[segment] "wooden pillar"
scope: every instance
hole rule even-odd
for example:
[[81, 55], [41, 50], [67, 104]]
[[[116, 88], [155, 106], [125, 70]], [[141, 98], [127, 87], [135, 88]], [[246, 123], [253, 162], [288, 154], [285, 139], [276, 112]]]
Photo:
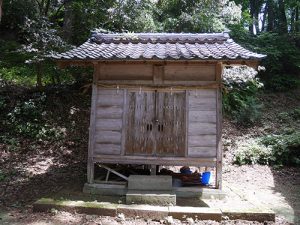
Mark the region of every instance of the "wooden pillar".
[[222, 139], [222, 90], [221, 88], [222, 80], [223, 66], [221, 62], [216, 63], [216, 81], [219, 85], [219, 87], [217, 90], [217, 99], [216, 103], [217, 115], [217, 136], [216, 134], [217, 152], [216, 171], [216, 188], [221, 189], [222, 189], [222, 164], [223, 158]]
[[93, 155], [95, 143], [95, 137], [96, 117], [97, 99], [98, 95], [97, 97], [98, 86], [97, 88], [99, 74], [100, 70], [100, 66], [98, 63], [94, 63], [94, 71], [93, 75], [92, 92], [91, 107], [90, 118], [89, 137], [88, 157], [87, 168], [87, 182], [89, 183], [93, 183], [94, 181], [94, 162]]

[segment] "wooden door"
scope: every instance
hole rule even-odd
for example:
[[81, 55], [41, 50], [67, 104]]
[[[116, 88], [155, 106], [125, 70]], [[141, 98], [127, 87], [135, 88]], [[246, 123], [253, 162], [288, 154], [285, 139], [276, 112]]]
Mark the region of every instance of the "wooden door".
[[154, 127], [155, 105], [155, 92], [149, 91], [136, 92], [134, 91], [129, 91], [127, 97], [127, 119], [125, 149], [125, 155], [153, 155], [155, 151], [155, 132]]
[[156, 109], [158, 124], [157, 122], [156, 145], [156, 154], [160, 156], [185, 156], [186, 148], [186, 102], [186, 98], [185, 91], [169, 93], [171, 92], [158, 92], [156, 96]]
[[126, 139], [125, 143], [126, 155], [177, 156], [184, 156], [186, 149], [186, 114], [185, 107], [186, 105], [185, 100], [186, 96], [184, 91], [171, 93], [169, 92], [163, 92], [149, 91], [135, 92], [129, 91], [127, 99], [127, 113]]

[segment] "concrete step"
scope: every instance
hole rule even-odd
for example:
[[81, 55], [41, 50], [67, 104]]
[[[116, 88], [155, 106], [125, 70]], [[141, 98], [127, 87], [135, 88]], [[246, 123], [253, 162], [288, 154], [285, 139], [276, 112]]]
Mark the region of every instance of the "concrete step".
[[172, 177], [170, 176], [163, 176], [165, 175], [160, 176], [156, 176], [138, 175], [130, 175], [128, 179], [128, 190], [148, 190], [153, 191], [157, 190], [160, 191], [164, 191], [168, 190], [171, 191], [172, 189]]
[[149, 191], [133, 190], [129, 190], [126, 195], [126, 204], [139, 204], [158, 205], [165, 206], [176, 205], [176, 196], [173, 192], [167, 191]]

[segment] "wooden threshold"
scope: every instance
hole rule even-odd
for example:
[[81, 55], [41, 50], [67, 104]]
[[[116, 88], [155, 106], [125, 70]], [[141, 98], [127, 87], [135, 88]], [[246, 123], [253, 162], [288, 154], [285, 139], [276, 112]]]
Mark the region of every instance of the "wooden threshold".
[[182, 157], [160, 157], [146, 156], [148, 157], [142, 156], [121, 156], [115, 155], [117, 156], [109, 155], [100, 155], [98, 154], [93, 156], [93, 160], [94, 164], [96, 162], [112, 164], [137, 164], [158, 165], [163, 165], [182, 166], [186, 165], [187, 166], [194, 166], [198, 167], [200, 166], [215, 167], [216, 165], [216, 158], [194, 158], [188, 157], [190, 158]]

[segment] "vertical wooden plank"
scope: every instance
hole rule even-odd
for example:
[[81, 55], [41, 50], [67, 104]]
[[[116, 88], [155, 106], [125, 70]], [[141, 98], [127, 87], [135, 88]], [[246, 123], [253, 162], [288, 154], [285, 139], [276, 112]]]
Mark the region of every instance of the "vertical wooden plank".
[[185, 124], [186, 122], [185, 135], [186, 141], [185, 146], [186, 144], [185, 149], [185, 157], [188, 157], [188, 139], [189, 123], [189, 90], [186, 90], [185, 93], [185, 102], [186, 100], [185, 109], [185, 113], [186, 119]]
[[217, 136], [216, 134], [217, 142], [217, 151], [216, 180], [216, 188], [221, 189], [222, 189], [222, 164], [223, 158], [222, 139], [222, 92], [221, 87], [223, 69], [222, 62], [221, 64], [220, 62], [216, 64], [216, 80], [217, 82], [220, 86], [217, 90], [217, 102], [216, 100], [217, 107], [216, 105], [217, 111]]
[[178, 92], [159, 92], [157, 101], [158, 115], [158, 122], [156, 127], [157, 135], [157, 149], [156, 153], [160, 156], [184, 156], [186, 149], [186, 126], [185, 105], [185, 101], [186, 95], [184, 91]]
[[163, 79], [164, 67], [163, 65], [153, 65], [153, 83], [156, 84], [161, 84], [163, 83]]
[[127, 97], [128, 91], [129, 90], [125, 89], [123, 91], [124, 98], [123, 103], [123, 110], [122, 127], [122, 131], [121, 148], [121, 154], [122, 156], [126, 154], [125, 153], [126, 134], [127, 123], [128, 107]]
[[89, 183], [93, 183], [94, 181], [94, 165], [93, 156], [95, 145], [96, 115], [97, 103], [98, 93], [97, 95], [98, 87], [98, 77], [100, 76], [99, 71], [100, 73], [100, 64], [96, 63], [94, 65], [93, 81], [92, 88], [92, 92], [91, 109], [90, 116], [89, 137], [88, 157], [87, 168], [87, 182]]
[[128, 95], [127, 106], [128, 110], [127, 117], [126, 138], [125, 146], [126, 150], [126, 155], [153, 155], [155, 126], [153, 122], [154, 116], [154, 97], [155, 93], [152, 91], [142, 91], [128, 91]]

